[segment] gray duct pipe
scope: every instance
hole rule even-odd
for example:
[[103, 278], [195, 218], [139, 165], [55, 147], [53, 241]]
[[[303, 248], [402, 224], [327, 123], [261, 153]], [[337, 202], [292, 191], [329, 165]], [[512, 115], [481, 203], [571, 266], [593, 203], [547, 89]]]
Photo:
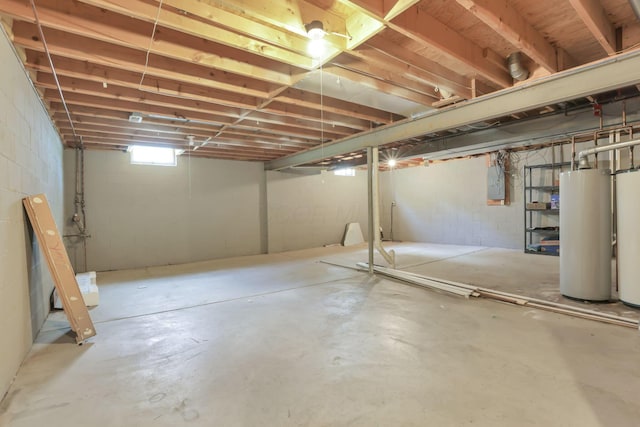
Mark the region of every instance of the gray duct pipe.
[[522, 62], [522, 58], [520, 52], [515, 52], [510, 54], [508, 58], [508, 62], [509, 72], [511, 77], [519, 81], [527, 80], [529, 74], [528, 70], [523, 66]]
[[629, 3], [631, 7], [632, 8], [637, 20], [640, 20], [640, 0], [629, 0]]

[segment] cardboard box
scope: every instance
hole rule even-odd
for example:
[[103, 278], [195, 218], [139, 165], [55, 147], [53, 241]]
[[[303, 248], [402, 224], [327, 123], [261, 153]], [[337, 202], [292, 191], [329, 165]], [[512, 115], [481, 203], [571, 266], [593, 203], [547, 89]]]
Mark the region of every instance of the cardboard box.
[[551, 208], [551, 204], [546, 202], [539, 202], [535, 201], [537, 202], [530, 202], [526, 204], [526, 208], [532, 210], [543, 210]]

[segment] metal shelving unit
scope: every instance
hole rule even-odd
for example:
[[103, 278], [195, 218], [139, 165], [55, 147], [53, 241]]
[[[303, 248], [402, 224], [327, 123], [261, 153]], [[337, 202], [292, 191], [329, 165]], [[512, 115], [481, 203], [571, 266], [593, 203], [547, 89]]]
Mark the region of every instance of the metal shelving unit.
[[[558, 163], [554, 163], [524, 166], [524, 253], [558, 256], [558, 251], [547, 251], [531, 249], [534, 245], [539, 244], [539, 239], [550, 236], [559, 235], [559, 225], [549, 226], [543, 224], [545, 215], [558, 215], [560, 210], [551, 208], [535, 209], [527, 208], [527, 204], [536, 201], [547, 203], [552, 194], [559, 194], [559, 185], [555, 185], [561, 171], [565, 170], [570, 166], [570, 162], [562, 162]], [[534, 185], [534, 174], [536, 180], [538, 185]]]

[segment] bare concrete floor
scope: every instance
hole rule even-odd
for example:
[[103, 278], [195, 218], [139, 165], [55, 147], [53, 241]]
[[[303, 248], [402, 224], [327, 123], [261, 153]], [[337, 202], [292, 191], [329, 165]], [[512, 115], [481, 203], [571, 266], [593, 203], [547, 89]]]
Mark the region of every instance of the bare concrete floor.
[[[640, 419], [640, 336], [636, 330], [478, 299], [468, 300], [401, 284], [319, 262], [325, 260], [343, 263], [366, 260], [366, 249], [332, 247], [278, 254], [98, 274], [102, 304], [91, 311], [99, 335], [82, 346], [75, 346], [62, 312], [51, 314], [0, 408], [0, 426], [468, 426], [637, 426]], [[442, 245], [396, 244], [399, 265], [413, 271], [454, 280], [463, 280], [494, 288], [531, 290], [531, 283], [549, 285], [557, 278], [557, 259], [501, 250]]]

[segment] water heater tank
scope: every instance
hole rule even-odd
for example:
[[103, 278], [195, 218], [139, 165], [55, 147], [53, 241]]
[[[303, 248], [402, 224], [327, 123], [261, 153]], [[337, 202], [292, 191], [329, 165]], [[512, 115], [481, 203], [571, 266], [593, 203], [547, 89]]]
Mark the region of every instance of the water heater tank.
[[560, 195], [561, 199], [560, 220], [560, 293], [570, 298], [592, 301], [605, 301], [610, 299], [611, 289], [611, 183], [609, 170], [589, 169], [563, 172], [560, 177]]
[[640, 306], [640, 224], [639, 220], [640, 206], [640, 171], [635, 170], [617, 174], [617, 247], [619, 299], [628, 305]]

